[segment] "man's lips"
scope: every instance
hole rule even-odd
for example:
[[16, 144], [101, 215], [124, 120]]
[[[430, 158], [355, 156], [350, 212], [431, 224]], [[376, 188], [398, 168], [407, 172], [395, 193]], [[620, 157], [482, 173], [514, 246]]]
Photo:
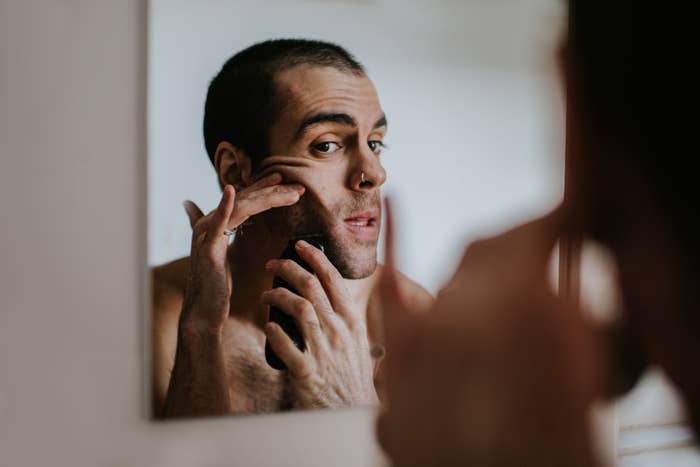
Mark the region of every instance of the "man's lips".
[[378, 211], [374, 210], [372, 211], [368, 211], [352, 213], [351, 216], [344, 219], [345, 222], [360, 225], [364, 224], [364, 225], [376, 223], [378, 215]]
[[350, 217], [344, 219], [344, 223], [348, 228], [352, 232], [357, 236], [377, 239], [379, 230], [378, 215], [378, 211], [374, 211], [369, 211], [354, 213], [352, 213]]

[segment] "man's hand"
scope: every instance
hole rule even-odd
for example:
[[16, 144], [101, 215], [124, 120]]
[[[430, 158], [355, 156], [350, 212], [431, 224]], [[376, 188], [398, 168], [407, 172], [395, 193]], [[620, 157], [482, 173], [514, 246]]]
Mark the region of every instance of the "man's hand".
[[176, 356], [173, 370], [163, 411], [164, 416], [194, 416], [227, 414], [230, 410], [229, 386], [222, 346], [222, 329], [229, 313], [232, 284], [230, 267], [227, 258], [229, 238], [223, 231], [235, 229], [251, 216], [275, 207], [285, 206], [297, 203], [305, 188], [299, 184], [279, 185], [282, 179], [279, 174], [273, 174], [260, 180], [237, 194], [232, 186], [225, 186], [218, 208], [206, 215], [191, 201], [185, 205], [193, 230], [190, 261], [190, 273], [187, 281], [183, 308], [180, 318]]
[[303, 186], [298, 184], [279, 185], [283, 177], [275, 172], [236, 194], [232, 186], [226, 185], [219, 207], [205, 216], [193, 202], [187, 201], [185, 206], [193, 230], [191, 247], [190, 270], [185, 293], [185, 301], [181, 321], [186, 330], [196, 333], [219, 333], [229, 311], [231, 291], [232, 287], [230, 270], [226, 254], [230, 237], [224, 235], [224, 230], [234, 230], [250, 217], [272, 208], [291, 205], [297, 202], [305, 190]]
[[[556, 213], [496, 237], [476, 242], [468, 248], [455, 276], [439, 293], [434, 308], [427, 314], [413, 314], [400, 289], [394, 268], [391, 228], [387, 229], [387, 264], [380, 285], [384, 311], [387, 354], [385, 361], [388, 403], [378, 421], [378, 439], [396, 467], [465, 465], [529, 467], [549, 465], [594, 466], [588, 430], [588, 409], [599, 387], [598, 359], [589, 326], [577, 309], [555, 295], [548, 285], [547, 263], [560, 230]], [[387, 222], [391, 225], [391, 210], [387, 209]]]
[[310, 265], [316, 277], [291, 260], [271, 260], [267, 269], [283, 279], [299, 292], [299, 296], [284, 288], [276, 288], [264, 293], [261, 300], [264, 304], [277, 307], [294, 318], [304, 338], [307, 347], [305, 352], [299, 351], [280, 326], [271, 322], [266, 325], [265, 332], [273, 349], [288, 367], [288, 380], [291, 399], [296, 408], [309, 408], [332, 407], [374, 404], [378, 401], [373, 382], [373, 365], [371, 360], [363, 307], [353, 303], [340, 274], [323, 253], [306, 242], [300, 240], [296, 245], [299, 256]]

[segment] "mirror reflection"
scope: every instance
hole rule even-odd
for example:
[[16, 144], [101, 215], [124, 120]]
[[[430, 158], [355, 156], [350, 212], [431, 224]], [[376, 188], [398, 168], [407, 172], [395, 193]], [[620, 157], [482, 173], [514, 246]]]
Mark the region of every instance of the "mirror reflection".
[[[559, 26], [556, 4], [495, 6], [482, 2], [437, 2], [433, 8], [408, 9], [395, 3], [272, 2], [269, 8], [246, 2], [181, 5], [151, 1], [149, 65], [149, 262], [152, 267], [152, 414], [157, 418], [279, 412], [288, 410], [380, 405], [385, 351], [376, 288], [382, 267], [381, 228], [384, 215], [383, 194], [391, 191], [396, 228], [403, 242], [397, 249], [402, 293], [419, 308], [428, 308], [437, 289], [452, 272], [466, 241], [501, 229], [556, 204], [562, 193], [560, 98], [556, 93], [554, 64], [550, 62]], [[506, 44], [488, 26], [507, 22], [520, 26]], [[367, 28], [366, 21], [376, 21], [377, 29]]]

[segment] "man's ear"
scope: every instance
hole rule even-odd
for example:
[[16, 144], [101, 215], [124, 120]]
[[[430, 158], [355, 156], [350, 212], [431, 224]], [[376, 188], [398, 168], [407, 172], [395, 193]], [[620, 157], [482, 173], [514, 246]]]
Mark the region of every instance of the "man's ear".
[[223, 141], [218, 144], [214, 157], [214, 162], [221, 188], [230, 183], [238, 191], [247, 187], [252, 183], [252, 166], [250, 158], [245, 151], [237, 147], [226, 141]]

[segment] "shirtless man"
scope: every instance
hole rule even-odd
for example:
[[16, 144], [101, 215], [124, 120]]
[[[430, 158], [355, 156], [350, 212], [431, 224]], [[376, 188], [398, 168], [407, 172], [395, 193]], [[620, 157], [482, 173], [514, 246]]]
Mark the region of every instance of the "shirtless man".
[[[218, 207], [206, 216], [191, 202], [184, 203], [193, 229], [190, 256], [153, 269], [153, 410], [157, 417], [191, 416], [269, 412], [293, 408], [335, 407], [377, 403], [378, 362], [383, 354], [379, 312], [373, 293], [380, 272], [375, 255], [381, 217], [380, 188], [387, 177], [379, 159], [388, 125], [374, 87], [357, 61], [339, 46], [315, 41], [277, 40], [254, 45], [231, 58], [210, 84], [205, 110], [204, 127], [205, 144], [224, 192]], [[276, 260], [291, 237], [307, 233], [323, 233], [326, 243], [325, 254], [298, 241], [298, 254], [314, 268], [315, 277], [293, 262]], [[271, 304], [294, 317], [308, 347], [301, 353], [280, 327], [267, 321]], [[424, 289], [402, 276], [403, 286], [415, 302], [427, 308], [432, 299]], [[266, 363], [264, 349], [266, 338], [289, 370], [276, 371]], [[298, 295], [281, 288], [271, 290], [273, 276], [282, 277], [298, 291]], [[238, 229], [232, 245], [224, 231]]]

